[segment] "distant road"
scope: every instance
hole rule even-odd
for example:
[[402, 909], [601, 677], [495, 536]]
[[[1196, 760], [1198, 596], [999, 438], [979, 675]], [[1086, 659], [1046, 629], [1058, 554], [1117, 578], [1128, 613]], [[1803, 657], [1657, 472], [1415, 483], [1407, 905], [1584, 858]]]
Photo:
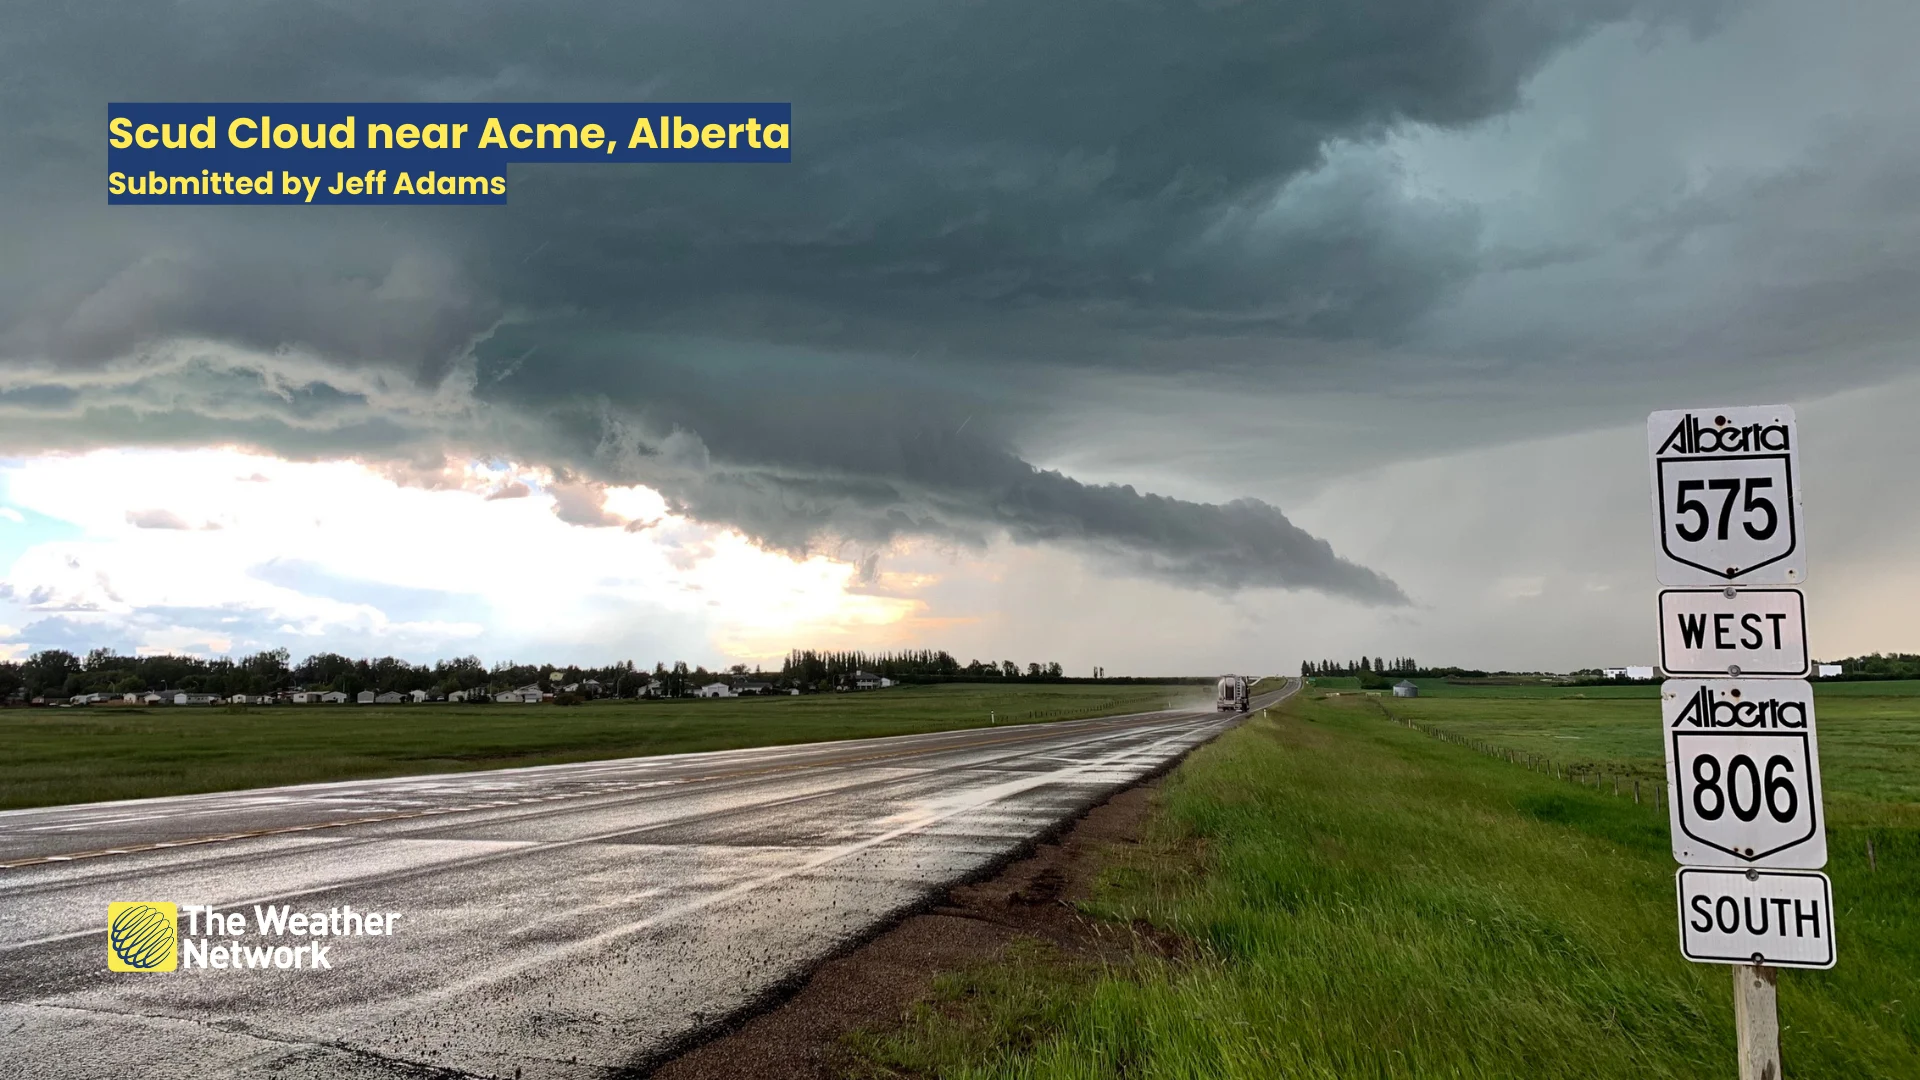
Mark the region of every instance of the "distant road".
[[[597, 1077], [645, 1063], [798, 977], [853, 939], [1232, 725], [1238, 715], [1176, 711], [1058, 723], [474, 773], [318, 785], [0, 812], [0, 1077]], [[241, 946], [327, 944], [328, 970], [107, 971], [106, 909], [109, 901], [169, 901], [253, 914], [254, 905], [290, 905], [298, 912], [400, 912], [393, 935], [382, 937], [241, 937]], [[1298, 689], [1258, 697], [1258, 709]]]

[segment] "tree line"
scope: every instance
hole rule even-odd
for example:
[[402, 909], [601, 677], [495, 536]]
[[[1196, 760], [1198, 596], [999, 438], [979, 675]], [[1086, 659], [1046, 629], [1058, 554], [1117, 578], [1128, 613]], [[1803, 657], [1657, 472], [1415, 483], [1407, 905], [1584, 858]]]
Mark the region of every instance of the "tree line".
[[1379, 657], [1370, 658], [1363, 656], [1355, 660], [1338, 661], [1334, 660], [1302, 661], [1301, 670], [1302, 677], [1327, 676], [1351, 677], [1368, 675], [1383, 676], [1390, 675], [1405, 678], [1484, 678], [1489, 675], [1486, 671], [1448, 666], [1435, 668], [1422, 667], [1413, 657], [1397, 657], [1390, 660]]
[[100, 647], [80, 656], [62, 649], [42, 650], [19, 662], [0, 662], [0, 702], [35, 699], [64, 700], [80, 695], [173, 692], [220, 695], [272, 695], [287, 690], [338, 691], [352, 695], [365, 691], [495, 693], [534, 684], [556, 691], [567, 685], [597, 683], [600, 696], [636, 697], [651, 684], [657, 696], [683, 697], [711, 683], [762, 682], [781, 689], [830, 690], [847, 684], [856, 673], [865, 672], [898, 681], [944, 681], [974, 679], [1061, 679], [1064, 671], [1058, 662], [1017, 664], [1012, 661], [961, 663], [943, 649], [881, 653], [794, 650], [775, 673], [739, 664], [718, 671], [680, 661], [656, 663], [651, 673], [626, 660], [603, 666], [501, 662], [488, 665], [473, 655], [417, 664], [396, 657], [355, 658], [324, 651], [294, 663], [288, 649], [271, 649], [240, 658], [169, 655], [125, 655]]
[[1865, 656], [1851, 657], [1836, 661], [1820, 661], [1827, 664], [1838, 663], [1843, 671], [1838, 678], [1845, 680], [1861, 680], [1920, 679], [1920, 654], [1892, 653], [1884, 655], [1876, 652]]
[[792, 650], [783, 663], [780, 678], [796, 685], [811, 686], [829, 683], [863, 672], [896, 680], [980, 678], [1011, 679], [1058, 679], [1064, 677], [1062, 665], [1057, 662], [1018, 664], [1013, 661], [983, 661], [975, 659], [963, 665], [946, 650], [912, 650], [883, 653], [868, 653], [860, 651], [818, 651]]

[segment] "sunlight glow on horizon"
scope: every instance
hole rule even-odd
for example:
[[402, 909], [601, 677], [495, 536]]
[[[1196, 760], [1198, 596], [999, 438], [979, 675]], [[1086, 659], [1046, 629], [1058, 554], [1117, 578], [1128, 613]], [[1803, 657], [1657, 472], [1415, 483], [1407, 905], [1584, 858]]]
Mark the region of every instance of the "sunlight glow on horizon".
[[[910, 594], [936, 579], [917, 577], [879, 594], [856, 586], [857, 567], [816, 553], [801, 559], [761, 549], [739, 532], [674, 515], [658, 493], [643, 487], [593, 488], [558, 480], [548, 470], [511, 464], [450, 461], [442, 472], [414, 473], [350, 461], [294, 462], [247, 450], [110, 450], [19, 459], [0, 464], [0, 536], [40, 517], [71, 526], [64, 537], [15, 544], [12, 566], [0, 565], [0, 638], [0, 657], [42, 647], [33, 625], [48, 619], [78, 637], [95, 630], [104, 645], [127, 642], [122, 651], [222, 654], [285, 646], [297, 656], [319, 651], [441, 657], [476, 652], [491, 662], [517, 649], [577, 662], [634, 660], [682, 659], [768, 660], [817, 640], [878, 633], [919, 613], [924, 604]], [[571, 525], [555, 514], [564, 488], [575, 507], [597, 503], [605, 525]]]

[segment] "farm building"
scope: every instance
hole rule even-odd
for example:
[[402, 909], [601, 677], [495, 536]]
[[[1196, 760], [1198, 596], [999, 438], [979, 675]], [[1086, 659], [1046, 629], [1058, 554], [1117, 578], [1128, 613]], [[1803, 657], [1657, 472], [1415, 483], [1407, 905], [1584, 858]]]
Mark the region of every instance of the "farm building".
[[1410, 698], [1417, 697], [1419, 693], [1419, 687], [1410, 681], [1404, 679], [1392, 686], [1393, 697]]

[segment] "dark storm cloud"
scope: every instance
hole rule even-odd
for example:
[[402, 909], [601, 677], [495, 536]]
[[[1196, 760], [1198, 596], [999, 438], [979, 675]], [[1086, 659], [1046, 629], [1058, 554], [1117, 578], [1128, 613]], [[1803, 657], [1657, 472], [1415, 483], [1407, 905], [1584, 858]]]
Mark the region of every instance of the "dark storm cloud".
[[[795, 551], [823, 537], [873, 544], [907, 534], [1067, 543], [1185, 583], [1310, 587], [1372, 603], [1402, 600], [1391, 581], [1341, 559], [1266, 503], [1206, 505], [1080, 482], [1023, 461], [1019, 443], [1059, 405], [1060, 373], [1165, 366], [1236, 368], [1291, 342], [1394, 341], [1474, 276], [1479, 226], [1472, 211], [1409, 193], [1382, 173], [1322, 168], [1331, 141], [1372, 139], [1400, 124], [1465, 125], [1513, 107], [1521, 81], [1566, 44], [1607, 21], [1698, 9], [1625, 0], [1239, 3], [841, 0], [811, 5], [688, 0], [678, 3], [337, 4], [43, 7], [12, 15], [0, 56], [9, 73], [0, 239], [29, 257], [0, 264], [0, 409], [9, 410], [9, 448], [233, 438], [291, 453], [430, 457], [438, 447], [535, 459], [587, 480], [651, 482], [687, 510]], [[139, 100], [792, 100], [796, 113], [792, 167], [519, 167], [507, 209], [104, 208], [101, 105]], [[566, 521], [610, 524], [585, 487], [561, 492]], [[52, 412], [25, 404], [74, 395]], [[1182, 349], [1221, 339], [1250, 347]]]

